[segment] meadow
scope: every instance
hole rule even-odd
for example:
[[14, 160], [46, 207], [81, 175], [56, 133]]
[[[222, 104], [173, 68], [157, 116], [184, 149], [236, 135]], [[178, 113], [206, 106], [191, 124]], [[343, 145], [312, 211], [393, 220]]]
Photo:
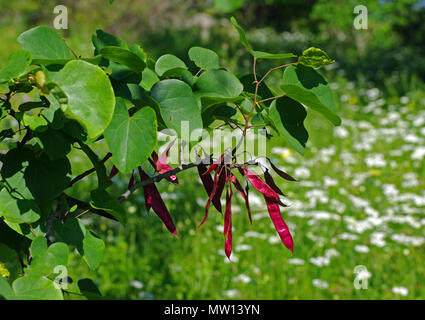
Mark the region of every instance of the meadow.
[[[306, 122], [310, 136], [305, 157], [298, 155], [280, 140], [272, 139], [268, 144], [269, 154], [277, 165], [296, 178], [298, 182], [285, 182], [275, 179], [287, 197], [282, 200], [290, 206], [283, 211], [283, 215], [291, 230], [295, 242], [293, 254], [283, 246], [273, 226], [262, 198], [252, 190], [250, 194], [254, 223], [250, 225], [242, 198], [238, 198], [239, 206], [234, 205], [234, 248], [230, 261], [224, 255], [223, 216], [212, 208], [209, 218], [201, 228], [196, 229], [204, 215], [206, 195], [195, 170], [184, 171], [180, 176], [180, 186], [171, 185], [165, 181], [158, 183], [179, 231], [179, 240], [169, 234], [155, 215], [146, 215], [143, 193], [139, 191], [126, 204], [131, 217], [126, 228], [88, 215], [84, 219], [85, 223], [95, 226], [100, 236], [105, 239], [107, 247], [102, 266], [92, 273], [75, 258], [75, 274], [98, 279], [97, 284], [104, 295], [111, 298], [144, 299], [425, 299], [425, 267], [423, 263], [425, 212], [425, 98], [417, 92], [402, 97], [385, 94], [375, 87], [356, 87], [356, 83], [340, 80], [332, 85], [338, 96], [343, 125], [334, 129], [324, 118], [310, 112]], [[124, 189], [127, 181], [118, 181]]]

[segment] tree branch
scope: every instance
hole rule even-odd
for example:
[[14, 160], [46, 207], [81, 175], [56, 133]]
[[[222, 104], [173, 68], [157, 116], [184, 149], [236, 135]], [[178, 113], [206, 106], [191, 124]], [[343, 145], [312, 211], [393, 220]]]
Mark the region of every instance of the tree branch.
[[89, 211], [98, 215], [112, 220], [117, 221], [117, 219], [113, 216], [107, 212], [103, 210], [94, 208], [88, 203], [72, 197], [68, 196], [67, 197], [68, 206], [72, 208], [75, 204], [80, 209], [85, 210], [89, 210]]
[[[92, 173], [96, 171], [96, 169], [94, 168], [91, 169], [86, 171], [72, 179], [70, 183], [67, 188], [71, 187], [72, 185], [81, 180]], [[101, 160], [104, 164], [112, 155], [112, 153], [107, 153], [106, 156]]]
[[187, 164], [183, 164], [182, 166], [166, 172], [162, 174], [157, 175], [145, 180], [136, 183], [129, 189], [121, 195], [118, 199], [118, 201], [122, 202], [126, 200], [133, 192], [139, 188], [152, 183], [158, 182], [163, 179], [171, 176], [183, 171], [197, 166], [201, 163], [211, 163], [210, 159], [212, 158], [208, 157], [203, 159], [198, 162]]

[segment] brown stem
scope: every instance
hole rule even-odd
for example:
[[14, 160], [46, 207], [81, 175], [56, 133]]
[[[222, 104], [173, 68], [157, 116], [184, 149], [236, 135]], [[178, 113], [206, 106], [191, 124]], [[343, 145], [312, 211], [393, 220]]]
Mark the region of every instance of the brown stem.
[[258, 101], [258, 103], [262, 103], [266, 101], [277, 99], [286, 95], [287, 94], [284, 94], [280, 95], [268, 98]]

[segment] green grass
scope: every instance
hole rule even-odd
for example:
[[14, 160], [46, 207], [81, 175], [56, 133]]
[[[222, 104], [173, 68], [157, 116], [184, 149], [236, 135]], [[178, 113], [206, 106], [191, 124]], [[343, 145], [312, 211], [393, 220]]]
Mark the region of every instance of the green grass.
[[[101, 290], [107, 297], [123, 299], [368, 299], [425, 298], [425, 272], [424, 259], [425, 167], [423, 157], [415, 160], [410, 156], [417, 150], [424, 147], [424, 132], [418, 119], [425, 119], [424, 107], [388, 96], [383, 107], [374, 107], [377, 98], [368, 98], [366, 91], [347, 89], [341, 81], [339, 92], [351, 95], [342, 97], [341, 112], [345, 137], [336, 137], [331, 125], [319, 115], [310, 113], [307, 122], [310, 138], [305, 158], [285, 148], [284, 142], [274, 139], [268, 145], [269, 153], [279, 166], [298, 178], [299, 182], [287, 182], [275, 179], [293, 205], [282, 211], [294, 237], [295, 246], [293, 254], [284, 247], [277, 236], [264, 204], [255, 206], [254, 222], [251, 226], [240, 197], [234, 205], [233, 262], [228, 262], [224, 255], [224, 236], [216, 227], [223, 225], [223, 216], [212, 208], [206, 223], [197, 231], [197, 227], [203, 217], [206, 194], [198, 180], [196, 170], [186, 171], [179, 176], [180, 186], [171, 185], [165, 181], [158, 184], [163, 194], [176, 197], [165, 201], [178, 227], [179, 240], [172, 236], [153, 213], [146, 215], [143, 194], [139, 190], [126, 205], [130, 213], [129, 224], [125, 228], [86, 216], [102, 238], [106, 240], [107, 248], [101, 267], [93, 273], [75, 256], [73, 274], [76, 278], [86, 276], [97, 280]], [[354, 288], [355, 266], [365, 266], [370, 274], [365, 291]], [[393, 287], [405, 287], [409, 293], [405, 296], [393, 293]], [[401, 243], [398, 235], [404, 235], [406, 241], [418, 240], [417, 244]], [[317, 288], [315, 278], [327, 282], [326, 288]], [[363, 253], [355, 250], [356, 245], [366, 246], [370, 251]], [[391, 192], [391, 184], [399, 191], [398, 195], [385, 194], [383, 190]], [[374, 155], [376, 164], [369, 167], [365, 160]], [[385, 244], [373, 238], [382, 233]], [[130, 282], [135, 280], [144, 284], [141, 289]], [[292, 264], [294, 258], [303, 260], [304, 264]], [[323, 266], [314, 265], [315, 260], [326, 262]], [[417, 177], [405, 177], [406, 173], [415, 173]], [[362, 112], [367, 104], [372, 112]], [[343, 240], [347, 234], [356, 240]], [[383, 114], [373, 114], [378, 108]], [[380, 167], [380, 157], [386, 162]], [[366, 146], [370, 146], [370, 150], [360, 150]], [[401, 119], [391, 119], [398, 114]]]

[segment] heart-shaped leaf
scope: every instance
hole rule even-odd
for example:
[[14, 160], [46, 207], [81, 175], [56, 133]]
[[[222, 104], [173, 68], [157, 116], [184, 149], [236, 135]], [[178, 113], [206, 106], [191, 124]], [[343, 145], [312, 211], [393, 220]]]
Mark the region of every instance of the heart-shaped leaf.
[[157, 125], [155, 112], [152, 108], [146, 107], [142, 108], [130, 118], [123, 98], [117, 98], [115, 110], [113, 118], [110, 124], [104, 133], [106, 141], [112, 153], [112, 159], [116, 167], [122, 172], [128, 173], [147, 160], [156, 145], [157, 137]]
[[190, 130], [193, 130], [197, 128], [202, 128], [202, 121], [200, 109], [197, 104], [195, 97], [189, 85], [182, 81], [174, 79], [167, 80], [163, 80], [155, 84], [152, 89], [151, 92], [152, 97], [159, 103], [162, 117], [168, 128], [174, 129], [180, 137], [182, 122], [186, 121], [190, 126]]
[[89, 138], [94, 138], [100, 135], [109, 124], [113, 115], [115, 104], [115, 99], [113, 89], [107, 76], [102, 69], [87, 62], [77, 60], [73, 60], [66, 64], [65, 67], [58, 72], [53, 79], [67, 97], [67, 106], [64, 111], [69, 117], [73, 118], [82, 124], [87, 131]]

